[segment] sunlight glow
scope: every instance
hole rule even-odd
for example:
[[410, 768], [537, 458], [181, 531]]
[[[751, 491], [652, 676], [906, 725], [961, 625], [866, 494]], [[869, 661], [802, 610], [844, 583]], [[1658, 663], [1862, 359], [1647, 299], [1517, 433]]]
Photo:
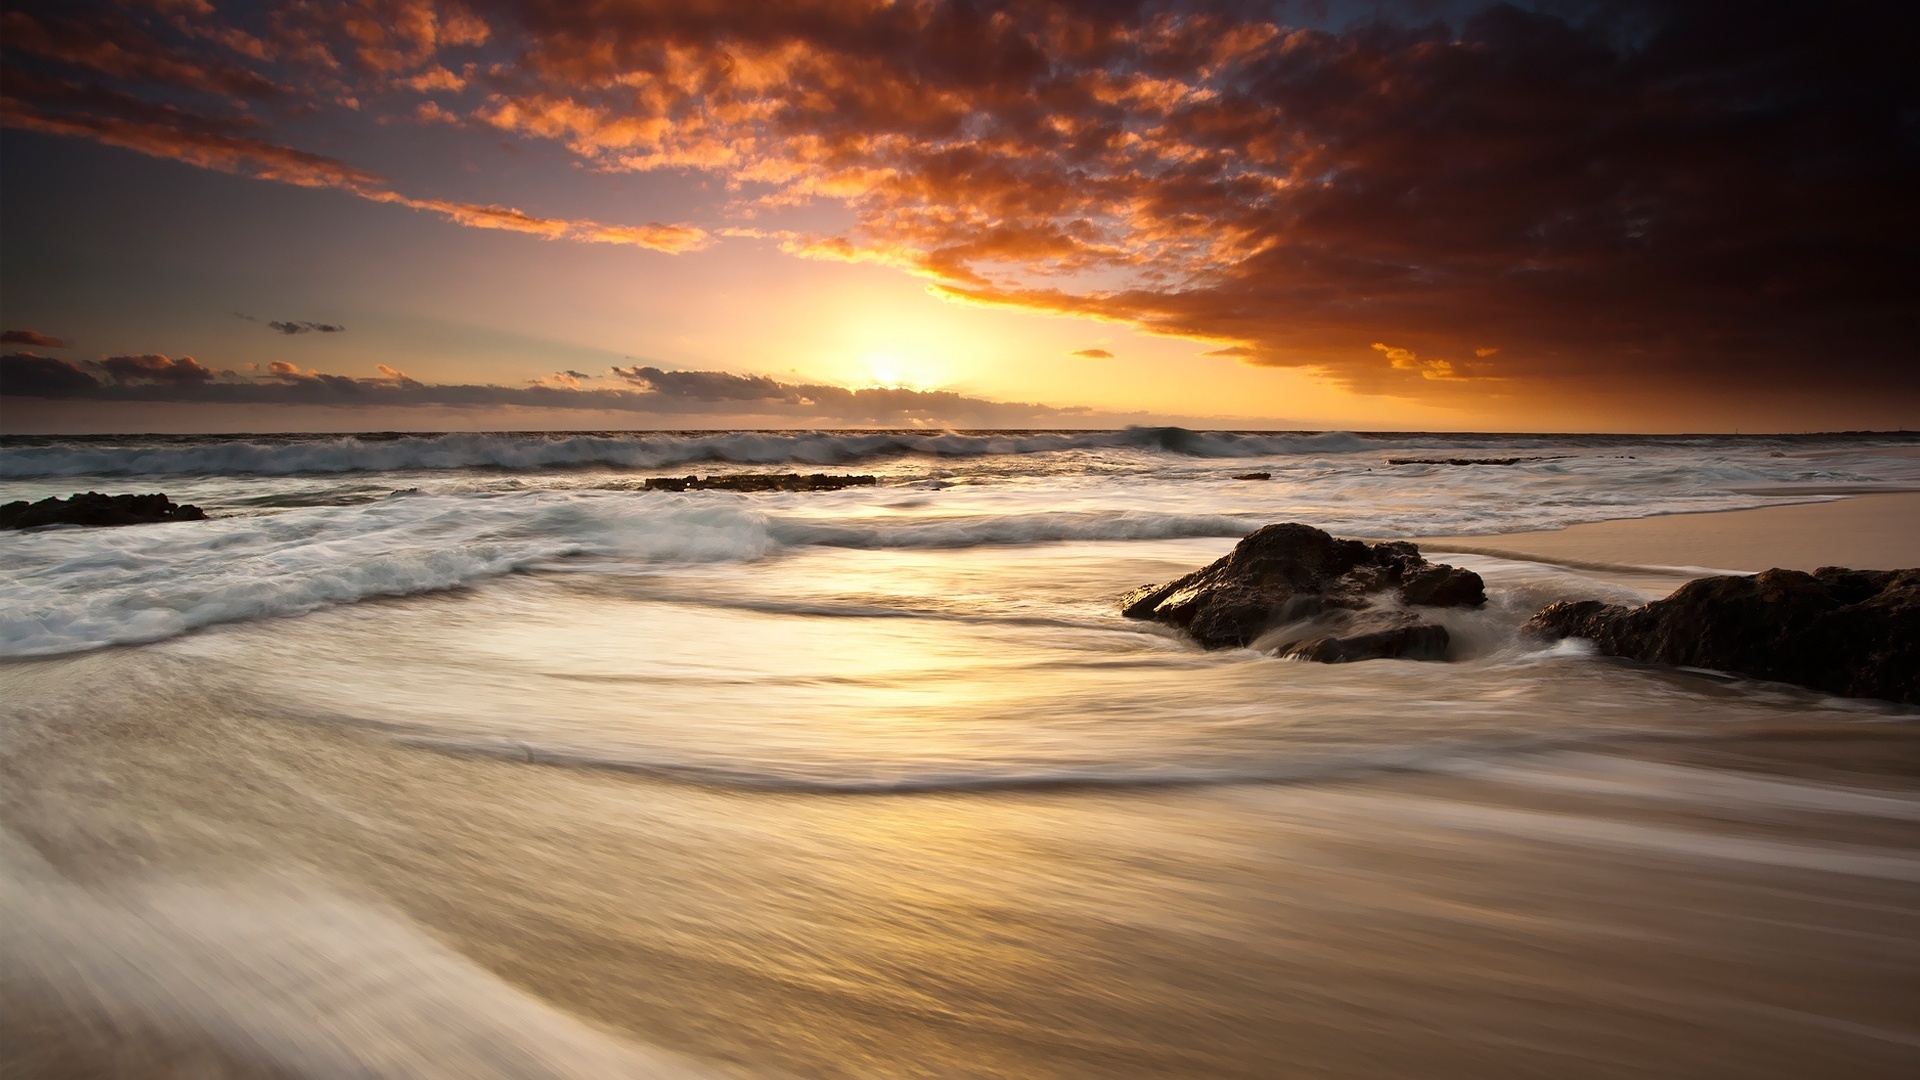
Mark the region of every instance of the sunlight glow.
[[893, 350], [868, 353], [862, 363], [871, 386], [921, 391], [941, 388], [950, 378], [944, 366], [915, 355]]

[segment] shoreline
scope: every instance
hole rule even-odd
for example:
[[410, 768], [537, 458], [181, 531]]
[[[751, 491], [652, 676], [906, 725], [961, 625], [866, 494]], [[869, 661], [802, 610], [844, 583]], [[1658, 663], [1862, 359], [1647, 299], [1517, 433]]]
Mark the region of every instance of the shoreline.
[[1752, 573], [1775, 567], [1810, 571], [1822, 566], [1842, 566], [1857, 569], [1897, 569], [1920, 566], [1920, 492], [1902, 491], [1758, 508], [1663, 515], [1573, 525], [1563, 529], [1468, 536], [1421, 536], [1411, 538], [1426, 554], [1448, 552], [1603, 569], [1661, 569], [1697, 572], [1696, 577], [1724, 573]]

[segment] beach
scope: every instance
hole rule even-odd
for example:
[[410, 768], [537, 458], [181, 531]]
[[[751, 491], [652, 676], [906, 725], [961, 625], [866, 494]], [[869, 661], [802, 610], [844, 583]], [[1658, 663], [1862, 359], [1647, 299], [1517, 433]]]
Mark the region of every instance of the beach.
[[[1654, 599], [1708, 567], [1920, 565], [1904, 444], [1568, 444], [1532, 471], [1388, 470], [1362, 438], [1351, 444], [1264, 442], [1230, 458], [1152, 446], [857, 458], [876, 489], [800, 495], [632, 493], [632, 474], [495, 472], [166, 474], [168, 490], [205, 500], [215, 520], [15, 539], [16, 587], [39, 621], [8, 625], [0, 751], [0, 1037], [26, 1075], [974, 1077], [1906, 1076], [1920, 1063], [1920, 732], [1910, 707], [1611, 660], [1515, 636], [1528, 613], [1557, 598]], [[1203, 653], [1172, 632], [1118, 617], [1120, 593], [1204, 565], [1262, 521], [1294, 519], [1376, 539], [1404, 536], [1487, 579], [1486, 608], [1447, 614], [1452, 663], [1298, 664], [1243, 650]], [[1871, 496], [1743, 495], [1737, 487], [1833, 484], [1832, 454]], [[138, 576], [186, 548], [165, 578]]]
[[1675, 515], [1573, 525], [1561, 530], [1502, 534], [1497, 541], [1487, 537], [1420, 537], [1421, 546], [1437, 551], [1462, 551], [1594, 564], [1661, 566], [1750, 573], [1774, 567], [1812, 571], [1822, 566], [1890, 569], [1914, 565], [1920, 558], [1920, 492], [1826, 496], [1832, 500], [1738, 511]]

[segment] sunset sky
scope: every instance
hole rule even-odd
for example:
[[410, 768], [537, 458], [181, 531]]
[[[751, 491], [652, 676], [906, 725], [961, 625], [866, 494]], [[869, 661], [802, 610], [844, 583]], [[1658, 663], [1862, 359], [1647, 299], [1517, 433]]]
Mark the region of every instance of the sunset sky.
[[1909, 3], [1051, 3], [380, 0], [5, 2], [0, 183], [0, 427], [9, 432], [864, 426], [1043, 427], [1150, 423], [1291, 428], [1714, 431], [1919, 427], [1920, 7]]

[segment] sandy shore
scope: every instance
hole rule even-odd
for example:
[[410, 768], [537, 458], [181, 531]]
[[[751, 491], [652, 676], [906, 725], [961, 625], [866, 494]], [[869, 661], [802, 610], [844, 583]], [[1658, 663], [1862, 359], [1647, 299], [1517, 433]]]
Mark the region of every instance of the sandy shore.
[[1920, 566], [1920, 492], [1855, 496], [1834, 501], [1725, 512], [1661, 516], [1577, 525], [1561, 530], [1484, 536], [1416, 538], [1424, 551], [1449, 551], [1574, 563], [1699, 568], [1705, 570], [1751, 572], [1775, 566], [1807, 570], [1826, 565], [1884, 569]]

